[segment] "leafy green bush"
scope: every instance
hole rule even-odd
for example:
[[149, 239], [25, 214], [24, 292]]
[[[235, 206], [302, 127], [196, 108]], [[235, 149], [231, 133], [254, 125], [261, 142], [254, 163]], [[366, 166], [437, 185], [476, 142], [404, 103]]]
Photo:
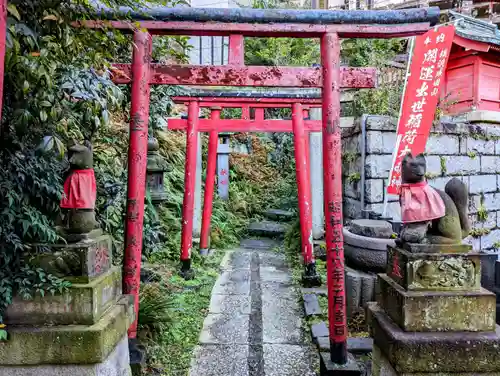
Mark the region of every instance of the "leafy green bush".
[[145, 284], [141, 284], [139, 300], [139, 305], [138, 324], [141, 330], [145, 330], [153, 336], [166, 329], [168, 324], [172, 322], [171, 311], [174, 307], [169, 291], [163, 287], [158, 283], [147, 283]]

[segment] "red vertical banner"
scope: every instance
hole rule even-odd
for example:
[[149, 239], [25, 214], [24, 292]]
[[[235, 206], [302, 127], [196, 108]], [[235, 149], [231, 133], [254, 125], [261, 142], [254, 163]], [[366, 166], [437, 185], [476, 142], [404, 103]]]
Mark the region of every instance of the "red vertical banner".
[[453, 25], [434, 28], [422, 35], [415, 38], [415, 43], [401, 109], [398, 125], [396, 146], [390, 173], [387, 194], [398, 194], [401, 178], [401, 162], [405, 155], [410, 152], [414, 155], [424, 152], [426, 144], [434, 118], [437, 106], [445, 76], [445, 72], [452, 45], [455, 29]]

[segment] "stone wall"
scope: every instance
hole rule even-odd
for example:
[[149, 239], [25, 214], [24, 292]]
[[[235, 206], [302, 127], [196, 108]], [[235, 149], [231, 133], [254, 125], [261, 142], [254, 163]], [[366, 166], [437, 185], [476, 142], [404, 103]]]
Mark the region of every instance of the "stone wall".
[[[476, 249], [493, 251], [500, 246], [500, 175], [500, 124], [468, 121], [461, 119], [445, 119], [432, 128], [426, 151], [428, 181], [434, 187], [443, 189], [450, 177], [459, 177], [469, 186], [470, 200], [469, 207], [474, 236], [467, 239]], [[386, 186], [396, 140], [396, 119], [379, 116], [368, 116], [366, 123], [366, 139], [365, 146], [366, 156], [364, 164], [365, 178], [365, 209], [382, 214]], [[347, 220], [361, 217], [361, 170], [362, 166], [361, 149], [362, 145], [361, 132], [361, 119], [357, 119], [353, 127], [342, 130], [344, 194], [344, 215]], [[400, 220], [400, 210], [397, 196], [389, 196], [387, 215]], [[476, 120], [481, 120], [481, 116], [475, 116]]]

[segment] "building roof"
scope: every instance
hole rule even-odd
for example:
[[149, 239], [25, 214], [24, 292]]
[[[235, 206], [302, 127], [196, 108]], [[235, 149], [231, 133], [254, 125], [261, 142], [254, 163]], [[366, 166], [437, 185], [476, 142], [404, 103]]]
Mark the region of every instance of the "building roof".
[[457, 35], [463, 38], [479, 42], [500, 46], [500, 31], [497, 25], [470, 17], [451, 10], [449, 11], [450, 21], [454, 22]]

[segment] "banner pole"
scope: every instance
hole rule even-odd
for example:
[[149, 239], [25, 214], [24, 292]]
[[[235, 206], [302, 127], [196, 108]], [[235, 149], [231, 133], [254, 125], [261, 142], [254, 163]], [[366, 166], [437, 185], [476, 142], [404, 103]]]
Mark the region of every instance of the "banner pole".
[[[398, 135], [400, 124], [400, 120], [402, 115], [403, 105], [406, 90], [409, 76], [410, 76], [410, 69], [413, 53], [415, 41], [416, 36], [410, 37], [410, 45], [409, 52], [408, 61], [406, 69], [405, 82], [403, 92], [401, 98], [400, 107], [397, 126], [396, 133]], [[398, 137], [392, 157], [391, 170], [389, 171], [388, 182], [387, 187], [389, 187], [392, 174], [392, 170], [394, 165], [401, 138]], [[388, 203], [388, 197], [389, 193], [385, 192], [384, 197], [383, 210], [382, 217], [386, 218], [387, 209]]]

